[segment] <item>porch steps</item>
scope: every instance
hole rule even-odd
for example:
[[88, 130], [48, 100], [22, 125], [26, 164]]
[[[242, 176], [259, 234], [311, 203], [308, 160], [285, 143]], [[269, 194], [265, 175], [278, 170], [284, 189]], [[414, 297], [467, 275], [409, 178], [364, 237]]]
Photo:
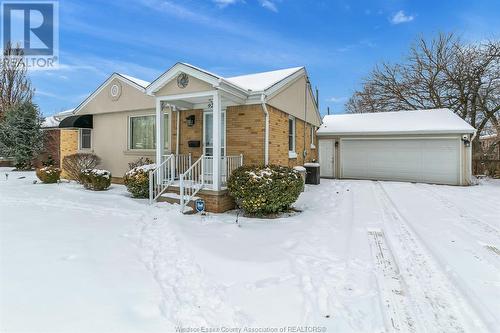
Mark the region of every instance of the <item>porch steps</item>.
[[[177, 187], [168, 187], [164, 193], [158, 197], [157, 201], [160, 202], [166, 202], [172, 204], [180, 204], [180, 200], [181, 198], [179, 194], [179, 188]], [[183, 214], [194, 214], [196, 213], [195, 208], [195, 201], [200, 198], [198, 197], [193, 197], [186, 205], [184, 209]]]

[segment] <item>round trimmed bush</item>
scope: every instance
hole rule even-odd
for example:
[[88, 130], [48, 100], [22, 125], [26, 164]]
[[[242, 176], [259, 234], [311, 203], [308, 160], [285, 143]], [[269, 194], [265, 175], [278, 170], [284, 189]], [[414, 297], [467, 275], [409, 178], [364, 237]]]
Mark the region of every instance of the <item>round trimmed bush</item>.
[[55, 183], [59, 181], [60, 179], [61, 169], [52, 166], [49, 166], [37, 169], [36, 170], [36, 174], [39, 179], [44, 183]]
[[128, 191], [136, 198], [149, 198], [149, 171], [154, 170], [157, 166], [154, 164], [148, 164], [133, 168], [124, 175], [124, 183], [126, 186]]
[[284, 212], [290, 209], [290, 206], [296, 201], [302, 190], [303, 186], [303, 181], [299, 173], [295, 170], [291, 168], [282, 166], [270, 165], [268, 166], [243, 166], [235, 170], [229, 178], [228, 183], [228, 189], [229, 193], [235, 200], [238, 206], [243, 209], [246, 214], [260, 216]]
[[86, 169], [81, 172], [80, 177], [81, 182], [85, 188], [90, 190], [99, 191], [106, 190], [111, 184], [111, 172], [106, 170], [96, 169]]

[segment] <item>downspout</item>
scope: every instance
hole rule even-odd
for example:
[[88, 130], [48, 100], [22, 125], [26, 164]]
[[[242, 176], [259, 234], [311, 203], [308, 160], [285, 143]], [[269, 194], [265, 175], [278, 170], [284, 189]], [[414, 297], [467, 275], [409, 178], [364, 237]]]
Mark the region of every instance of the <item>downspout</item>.
[[264, 164], [267, 165], [269, 164], [269, 114], [266, 103], [266, 98], [265, 94], [261, 94], [261, 101], [262, 109], [264, 113], [265, 117], [265, 126], [264, 145]]

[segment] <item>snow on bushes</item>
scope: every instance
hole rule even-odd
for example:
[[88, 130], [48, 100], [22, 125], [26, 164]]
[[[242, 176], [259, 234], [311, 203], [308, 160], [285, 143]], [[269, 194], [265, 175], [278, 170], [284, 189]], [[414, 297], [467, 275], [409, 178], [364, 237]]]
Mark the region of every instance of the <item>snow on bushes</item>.
[[155, 162], [149, 158], [145, 157], [140, 157], [140, 158], [136, 160], [129, 163], [128, 164], [129, 170], [131, 170], [137, 167], [145, 165], [153, 164]]
[[84, 169], [81, 173], [79, 178], [84, 187], [91, 190], [98, 191], [106, 190], [111, 184], [111, 172], [106, 170], [96, 169]]
[[36, 174], [39, 179], [44, 183], [55, 183], [59, 181], [60, 177], [61, 171], [59, 168], [51, 166], [45, 166], [47, 167], [40, 168], [36, 170]]
[[153, 164], [149, 164], [140, 166], [133, 168], [125, 174], [124, 179], [124, 183], [126, 186], [128, 191], [136, 198], [149, 198], [149, 171], [155, 170], [156, 166], [153, 162]]
[[244, 210], [246, 214], [260, 216], [287, 211], [290, 207], [297, 199], [303, 188], [303, 181], [299, 173], [295, 170], [288, 167], [271, 165], [269, 166], [243, 166], [235, 170], [230, 177], [228, 181], [228, 189], [230, 194], [235, 200], [238, 206]]
[[75, 180], [81, 183], [80, 177], [83, 170], [93, 169], [100, 164], [101, 160], [97, 155], [90, 153], [77, 153], [66, 156], [63, 158], [62, 167], [64, 171], [67, 175], [69, 179]]

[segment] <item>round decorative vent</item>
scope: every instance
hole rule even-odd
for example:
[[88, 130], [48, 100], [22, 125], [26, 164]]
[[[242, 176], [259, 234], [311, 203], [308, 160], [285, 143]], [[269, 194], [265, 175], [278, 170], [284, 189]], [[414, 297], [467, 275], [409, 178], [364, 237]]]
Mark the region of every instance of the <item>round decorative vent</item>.
[[109, 93], [110, 98], [115, 101], [118, 100], [121, 94], [122, 90], [121, 84], [119, 82], [115, 82], [110, 88]]
[[182, 73], [178, 75], [177, 79], [177, 83], [178, 87], [182, 89], [186, 87], [188, 85], [189, 81], [189, 77], [186, 73]]

